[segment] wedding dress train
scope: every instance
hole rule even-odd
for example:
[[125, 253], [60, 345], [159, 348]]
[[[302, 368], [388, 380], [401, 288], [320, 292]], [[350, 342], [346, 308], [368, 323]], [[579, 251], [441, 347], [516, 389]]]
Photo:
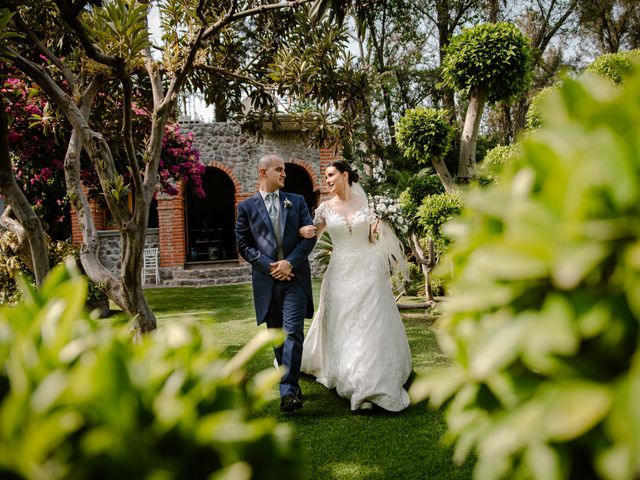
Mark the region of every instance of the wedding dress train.
[[354, 214], [350, 222], [340, 214], [333, 211], [327, 203], [322, 203], [316, 211], [316, 219], [324, 220], [333, 245], [330, 261], [322, 282], [319, 305], [304, 342], [302, 364], [302, 371], [316, 377], [317, 381], [329, 389], [335, 388], [339, 396], [350, 399], [352, 411], [360, 408], [363, 402], [371, 402], [389, 411], [399, 411], [409, 406], [409, 396], [402, 386], [408, 379], [412, 369], [411, 355], [405, 329], [396, 306], [390, 283], [387, 261], [369, 241], [369, 210], [366, 204]]

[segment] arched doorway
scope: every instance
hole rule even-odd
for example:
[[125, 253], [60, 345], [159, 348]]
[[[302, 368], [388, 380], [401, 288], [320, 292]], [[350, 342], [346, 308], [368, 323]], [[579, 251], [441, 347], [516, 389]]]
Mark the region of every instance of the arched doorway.
[[282, 190], [286, 192], [295, 193], [303, 196], [305, 200], [310, 213], [313, 217], [313, 214], [317, 205], [318, 198], [313, 189], [313, 183], [306, 170], [302, 167], [293, 163], [286, 163], [285, 166], [286, 176], [284, 188]]
[[206, 195], [203, 199], [198, 197], [187, 184], [186, 191], [186, 204], [187, 262], [211, 262], [237, 259], [237, 252], [234, 229], [235, 225], [235, 186], [230, 177], [220, 169], [213, 167], [207, 167], [202, 178], [202, 185]]

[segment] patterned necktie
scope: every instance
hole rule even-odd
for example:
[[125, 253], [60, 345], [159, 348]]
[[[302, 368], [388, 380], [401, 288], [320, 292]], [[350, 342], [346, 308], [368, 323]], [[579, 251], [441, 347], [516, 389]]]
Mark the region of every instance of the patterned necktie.
[[276, 204], [278, 197], [276, 193], [273, 193], [268, 193], [265, 198], [268, 202], [268, 211], [274, 230], [276, 239], [277, 249], [278, 250], [277, 254], [278, 260], [284, 259], [284, 255], [282, 242], [282, 238], [280, 230], [280, 226]]
[[276, 205], [277, 197], [277, 193], [269, 193], [265, 196], [268, 201], [268, 212], [272, 222], [274, 226], [278, 218], [278, 213]]

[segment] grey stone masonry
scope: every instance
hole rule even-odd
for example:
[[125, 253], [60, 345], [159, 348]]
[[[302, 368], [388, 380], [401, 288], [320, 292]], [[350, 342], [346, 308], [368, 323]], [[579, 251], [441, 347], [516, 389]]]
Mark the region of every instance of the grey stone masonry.
[[278, 154], [285, 162], [302, 161], [320, 178], [320, 163], [319, 150], [315, 148], [309, 148], [299, 132], [291, 131], [273, 131], [266, 128], [260, 143], [256, 137], [246, 133], [242, 133], [239, 125], [227, 122], [206, 123], [192, 122], [182, 122], [180, 128], [194, 133], [194, 147], [200, 151], [200, 159], [203, 164], [209, 165], [213, 162], [219, 162], [232, 170], [241, 185], [242, 191], [235, 193], [253, 193], [256, 189], [256, 162], [262, 156], [268, 154]]
[[[100, 239], [100, 247], [99, 258], [102, 264], [110, 270], [115, 271], [119, 270], [121, 265], [121, 257], [120, 234], [118, 230], [106, 230], [97, 232]], [[159, 246], [159, 236], [157, 228], [148, 228], [145, 244], [145, 248], [154, 248]]]
[[251, 281], [251, 267], [247, 264], [235, 265], [213, 266], [204, 268], [192, 269], [187, 270], [176, 268], [170, 270], [166, 268], [164, 274], [166, 278], [163, 278], [162, 284], [168, 286], [204, 286], [229, 284], [246, 283]]

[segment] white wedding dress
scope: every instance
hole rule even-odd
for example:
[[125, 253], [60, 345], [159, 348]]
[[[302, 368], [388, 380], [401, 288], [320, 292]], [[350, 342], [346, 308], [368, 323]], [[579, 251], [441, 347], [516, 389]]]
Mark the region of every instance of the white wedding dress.
[[318, 207], [314, 224], [325, 223], [333, 245], [330, 261], [322, 282], [319, 305], [304, 342], [302, 364], [302, 371], [313, 376], [325, 387], [336, 390], [339, 395], [350, 400], [352, 410], [357, 410], [365, 400], [390, 411], [399, 411], [409, 406], [409, 396], [402, 386], [408, 379], [412, 369], [411, 355], [405, 330], [391, 288], [387, 259], [369, 241], [369, 224], [372, 219], [366, 202], [353, 216], [351, 224], [325, 202]]

